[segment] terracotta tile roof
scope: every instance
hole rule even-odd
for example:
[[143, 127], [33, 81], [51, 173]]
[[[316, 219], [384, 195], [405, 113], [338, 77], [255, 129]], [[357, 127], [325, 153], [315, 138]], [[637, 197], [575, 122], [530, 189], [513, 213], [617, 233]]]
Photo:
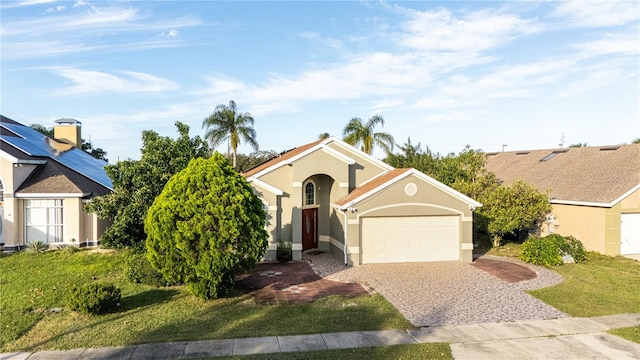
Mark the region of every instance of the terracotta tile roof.
[[392, 170], [377, 177], [367, 183], [360, 186], [356, 188], [350, 193], [336, 202], [336, 205], [343, 206], [363, 195], [392, 180], [404, 173], [410, 170], [410, 168], [401, 168]]
[[640, 143], [631, 145], [609, 146], [505, 152], [489, 154], [486, 168], [497, 176], [499, 180], [507, 184], [520, 180], [524, 181], [534, 186], [543, 192], [549, 190], [549, 195], [552, 200], [586, 202], [610, 204], [640, 184]]
[[307, 144], [303, 145], [282, 153], [278, 156], [259, 165], [241, 174], [243, 176], [246, 178], [250, 177], [266, 169], [292, 158], [317, 145], [323, 142], [324, 139]]

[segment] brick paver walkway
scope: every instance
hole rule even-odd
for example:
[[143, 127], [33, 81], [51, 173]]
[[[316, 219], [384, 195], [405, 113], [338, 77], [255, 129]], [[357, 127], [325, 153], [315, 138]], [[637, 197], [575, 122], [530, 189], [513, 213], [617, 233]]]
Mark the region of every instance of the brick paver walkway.
[[369, 293], [363, 286], [357, 283], [335, 281], [324, 279], [317, 275], [306, 261], [289, 263], [260, 263], [252, 273], [236, 276], [236, 286], [254, 297], [255, 303], [262, 304], [307, 303], [331, 295], [356, 296], [368, 295]]

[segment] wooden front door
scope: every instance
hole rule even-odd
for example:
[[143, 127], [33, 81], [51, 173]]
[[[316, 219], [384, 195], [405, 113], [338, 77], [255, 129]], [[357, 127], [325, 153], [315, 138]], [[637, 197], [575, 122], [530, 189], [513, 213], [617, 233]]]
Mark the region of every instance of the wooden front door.
[[303, 251], [306, 250], [316, 248], [318, 247], [317, 241], [318, 239], [317, 229], [318, 219], [318, 208], [311, 208], [307, 209], [302, 209], [302, 241]]

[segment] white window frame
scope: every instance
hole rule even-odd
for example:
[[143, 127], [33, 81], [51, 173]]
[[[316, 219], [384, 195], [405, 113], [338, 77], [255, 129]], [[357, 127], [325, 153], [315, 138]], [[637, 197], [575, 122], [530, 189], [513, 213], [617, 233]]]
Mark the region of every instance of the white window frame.
[[[29, 243], [33, 241], [39, 240], [49, 244], [62, 243], [64, 232], [64, 201], [61, 199], [24, 199], [24, 233], [25, 243]], [[36, 238], [30, 239], [29, 236], [31, 228], [40, 228], [44, 238]], [[42, 209], [43, 213], [39, 219], [34, 219], [31, 211], [36, 209]]]
[[[317, 204], [317, 187], [314, 181], [313, 180], [309, 180], [304, 183], [304, 184], [302, 188], [303, 194], [303, 206], [313, 206]], [[310, 183], [313, 187], [313, 201], [310, 205], [308, 202], [307, 193], [307, 187]]]

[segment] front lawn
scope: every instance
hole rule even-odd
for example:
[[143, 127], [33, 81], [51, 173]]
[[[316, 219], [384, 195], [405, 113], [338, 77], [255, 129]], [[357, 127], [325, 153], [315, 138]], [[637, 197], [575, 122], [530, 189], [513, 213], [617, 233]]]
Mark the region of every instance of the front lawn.
[[529, 292], [534, 296], [571, 316], [586, 317], [627, 313], [640, 313], [640, 262], [622, 257], [612, 257], [590, 252], [586, 262], [575, 264], [566, 264], [551, 268], [564, 276], [564, 281], [560, 284], [552, 287], [536, 290]]
[[[122, 272], [127, 252], [121, 251], [105, 253], [54, 251], [41, 254], [20, 253], [0, 258], [0, 287], [2, 294], [0, 298], [0, 351], [59, 349], [128, 345], [143, 343], [318, 333], [331, 332], [412, 328], [411, 324], [380, 295], [351, 298], [333, 296], [309, 304], [269, 306], [256, 305], [250, 297], [242, 294], [229, 298], [206, 301], [198, 299], [184, 291], [183, 287], [158, 288], [126, 282]], [[71, 286], [95, 280], [112, 282], [122, 290], [121, 310], [116, 313], [97, 316], [82, 315], [66, 310], [64, 304], [64, 295]]]

